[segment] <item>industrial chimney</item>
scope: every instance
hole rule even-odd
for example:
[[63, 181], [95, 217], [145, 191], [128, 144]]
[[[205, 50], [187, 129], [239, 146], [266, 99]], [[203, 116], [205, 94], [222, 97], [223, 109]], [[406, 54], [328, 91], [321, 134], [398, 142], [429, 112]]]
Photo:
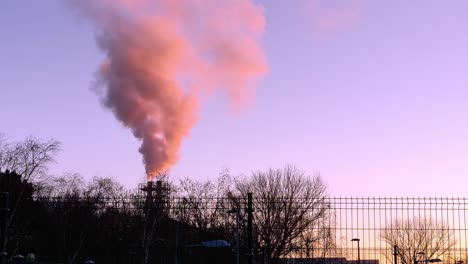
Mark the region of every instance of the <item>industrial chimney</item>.
[[170, 188], [167, 182], [160, 180], [156, 181], [149, 181], [146, 183], [140, 184], [139, 189], [144, 193], [145, 197], [145, 203], [144, 208], [147, 210], [155, 210], [159, 214], [168, 214], [169, 205], [169, 192]]

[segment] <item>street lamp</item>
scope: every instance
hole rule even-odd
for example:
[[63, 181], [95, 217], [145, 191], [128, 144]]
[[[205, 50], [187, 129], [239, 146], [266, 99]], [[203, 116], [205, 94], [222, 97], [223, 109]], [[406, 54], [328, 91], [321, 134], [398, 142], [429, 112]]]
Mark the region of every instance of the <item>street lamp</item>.
[[[442, 262], [442, 260], [438, 258], [433, 259], [429, 259], [425, 258], [423, 259], [424, 263], [424, 264], [433, 263], [437, 263]], [[424, 252], [418, 252], [417, 255], [421, 256], [425, 256], [427, 254]], [[457, 262], [457, 264], [463, 264], [463, 261], [460, 263]], [[420, 261], [415, 261], [418, 262]]]
[[[425, 252], [417, 252], [416, 256], [415, 254], [415, 258], [414, 260], [415, 264], [418, 264], [419, 260], [419, 257], [417, 256], [425, 256]], [[428, 264], [426, 262], [428, 261], [423, 258], [424, 260], [424, 264]]]
[[350, 240], [353, 242], [357, 242], [358, 254], [358, 264], [362, 264], [360, 262], [360, 239], [358, 238], [354, 238]]
[[239, 222], [240, 214], [240, 210], [238, 209], [232, 209], [227, 211], [228, 214], [236, 214], [236, 264], [240, 264], [240, 225], [239, 227], [240, 220]]

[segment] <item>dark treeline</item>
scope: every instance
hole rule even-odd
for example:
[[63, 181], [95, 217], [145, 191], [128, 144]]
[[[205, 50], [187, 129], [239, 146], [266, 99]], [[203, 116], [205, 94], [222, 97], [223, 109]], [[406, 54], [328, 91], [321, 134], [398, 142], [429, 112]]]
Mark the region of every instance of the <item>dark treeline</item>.
[[[246, 195], [254, 192], [254, 227], [253, 246], [257, 255], [262, 255], [264, 259], [275, 260], [301, 248], [308, 257], [324, 255], [334, 242], [330, 227], [331, 222], [327, 213], [329, 206], [325, 205], [326, 187], [319, 176], [310, 176], [292, 166], [253, 173], [246, 177], [232, 177], [228, 171], [223, 171], [216, 181], [203, 181], [186, 178], [175, 183], [163, 182], [163, 192], [157, 192], [149, 199], [146, 193], [136, 188], [130, 191], [110, 178], [93, 177], [88, 183], [79, 174], [71, 173], [60, 176], [50, 176], [47, 172], [48, 167], [60, 151], [60, 143], [54, 140], [45, 141], [30, 137], [22, 141], [10, 143], [0, 137], [0, 192], [9, 192], [9, 211], [4, 219], [7, 232], [1, 239], [10, 260], [18, 254], [25, 255], [33, 253], [38, 260], [54, 263], [82, 263], [90, 258], [97, 263], [216, 263], [216, 256], [205, 251], [200, 254], [200, 245], [208, 241], [226, 241], [230, 246], [224, 252], [224, 259], [234, 260], [236, 233], [239, 229], [240, 249], [243, 257], [246, 253], [247, 235]], [[238, 213], [239, 225], [237, 229], [237, 218], [232, 209]]]
[[[9, 193], [8, 233], [5, 239], [8, 255], [13, 256], [20, 254], [25, 255], [33, 252], [40, 260], [58, 261], [64, 263], [82, 263], [87, 258], [104, 257], [109, 261], [105, 263], [119, 263], [111, 259], [122, 252], [123, 239], [130, 240], [133, 233], [135, 233], [141, 218], [136, 210], [127, 212], [113, 207], [109, 199], [115, 183], [106, 179], [94, 178], [90, 185], [81, 185], [76, 176], [58, 179], [60, 183], [59, 188], [55, 189], [50, 186], [40, 186], [30, 183], [14, 172], [6, 172], [0, 174], [0, 181], [1, 191]], [[121, 220], [132, 218], [132, 225]], [[54, 196], [42, 196], [45, 192]]]
[[[65, 263], [82, 263], [89, 258], [99, 263], [177, 263], [194, 263], [192, 248], [204, 241], [225, 240], [232, 246], [225, 252], [232, 261], [236, 242], [236, 217], [227, 213], [231, 208], [239, 209], [241, 251], [246, 251], [246, 218], [244, 193], [255, 191], [263, 201], [256, 206], [255, 223], [255, 248], [269, 259], [276, 259], [304, 245], [325, 249], [331, 241], [326, 239], [325, 234], [307, 233], [311, 226], [326, 220], [326, 208], [320, 204], [325, 194], [325, 188], [318, 177], [313, 181], [300, 182], [304, 179], [294, 167], [287, 167], [283, 169], [255, 174], [241, 181], [235, 180], [225, 173], [221, 175], [216, 183], [195, 181], [186, 179], [176, 184], [163, 183], [166, 193], [154, 196], [149, 206], [145, 191], [137, 190], [127, 190], [111, 179], [94, 177], [88, 184], [77, 173], [49, 179], [46, 183], [30, 183], [15, 172], [0, 172], [0, 192], [9, 192], [8, 234], [5, 239], [8, 255], [34, 253], [40, 260]], [[293, 195], [307, 196], [311, 199], [297, 200], [277, 199]]]

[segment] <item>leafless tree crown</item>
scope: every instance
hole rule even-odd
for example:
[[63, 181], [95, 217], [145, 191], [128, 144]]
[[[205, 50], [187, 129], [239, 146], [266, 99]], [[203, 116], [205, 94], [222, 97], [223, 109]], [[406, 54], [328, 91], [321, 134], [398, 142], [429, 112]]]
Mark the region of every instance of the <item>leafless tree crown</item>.
[[250, 192], [254, 194], [254, 219], [259, 243], [261, 247], [265, 248], [267, 255], [272, 259], [277, 259], [290, 253], [305, 243], [310, 243], [316, 240], [317, 234], [310, 232], [306, 235], [307, 231], [311, 230], [326, 218], [329, 207], [324, 201], [327, 195], [326, 186], [319, 175], [310, 176], [299, 170], [293, 166], [287, 166], [282, 169], [270, 169], [265, 172], [257, 172], [253, 174], [251, 178], [237, 182], [237, 188], [240, 194], [244, 195]]
[[24, 180], [33, 181], [37, 181], [46, 174], [48, 166], [50, 163], [55, 161], [55, 157], [61, 149], [61, 143], [55, 140], [50, 140], [44, 141], [33, 137], [29, 137], [22, 141], [10, 143], [0, 137], [0, 170], [8, 170], [17, 172]]
[[[430, 218], [412, 218], [414, 219], [400, 220], [395, 220], [380, 231], [379, 237], [384, 241], [391, 246], [396, 245], [398, 254], [402, 264], [412, 264], [420, 262], [425, 262], [430, 259], [435, 259], [440, 257], [457, 243], [452, 229], [451, 231], [445, 223], [437, 222]], [[387, 258], [391, 259], [390, 254]]]

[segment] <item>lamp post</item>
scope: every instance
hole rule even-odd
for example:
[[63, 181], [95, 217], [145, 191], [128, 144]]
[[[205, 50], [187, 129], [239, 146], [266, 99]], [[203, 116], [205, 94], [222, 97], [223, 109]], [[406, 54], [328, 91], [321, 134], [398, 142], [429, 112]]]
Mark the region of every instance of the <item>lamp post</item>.
[[229, 214], [236, 214], [236, 264], [239, 264], [240, 262], [240, 225], [239, 227], [240, 210], [238, 209], [232, 209], [226, 212]]
[[392, 264], [397, 264], [398, 250], [398, 246], [395, 244], [393, 248], [394, 263]]
[[354, 238], [350, 240], [353, 242], [357, 242], [358, 254], [358, 264], [362, 264], [360, 262], [360, 239], [358, 238]]

